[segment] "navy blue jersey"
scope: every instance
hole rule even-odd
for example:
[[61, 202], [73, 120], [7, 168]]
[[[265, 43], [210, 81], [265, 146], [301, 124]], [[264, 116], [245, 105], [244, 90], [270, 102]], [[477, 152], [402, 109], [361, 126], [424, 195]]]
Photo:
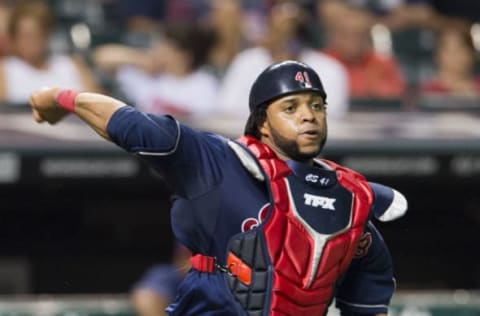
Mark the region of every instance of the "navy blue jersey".
[[136, 282], [133, 288], [134, 291], [139, 290], [149, 290], [153, 292], [157, 293], [163, 297], [168, 301], [173, 301], [175, 297], [178, 285], [183, 281], [184, 274], [180, 268], [172, 264], [159, 264], [161, 265], [156, 265], [148, 269], [138, 282]]
[[[172, 228], [176, 237], [194, 253], [200, 253], [217, 258], [220, 264], [225, 264], [227, 245], [232, 236], [248, 230], [260, 223], [269, 205], [269, 199], [265, 184], [256, 180], [246, 169], [238, 157], [228, 144], [228, 139], [214, 134], [195, 131], [187, 126], [180, 124], [170, 116], [158, 116], [139, 112], [129, 106], [118, 110], [109, 121], [107, 129], [110, 137], [117, 145], [146, 159], [161, 175], [175, 193], [175, 198], [172, 210]], [[172, 315], [243, 315], [243, 311], [233, 298], [225, 279], [221, 273], [205, 274], [192, 269], [179, 288], [175, 303], [169, 307], [168, 312]], [[396, 193], [388, 187], [372, 184], [375, 198], [372, 213], [376, 218], [397, 216], [392, 206]], [[374, 291], [347, 296], [355, 299], [358, 304], [374, 302], [374, 305], [388, 304], [383, 295], [375, 302]], [[392, 280], [391, 269], [377, 271], [382, 278]], [[348, 287], [348, 278], [345, 278], [338, 293], [343, 293], [342, 288]], [[391, 294], [393, 290], [393, 283], [386, 285]], [[374, 242], [383, 243], [381, 239], [375, 237]], [[368, 258], [368, 254], [358, 259]]]

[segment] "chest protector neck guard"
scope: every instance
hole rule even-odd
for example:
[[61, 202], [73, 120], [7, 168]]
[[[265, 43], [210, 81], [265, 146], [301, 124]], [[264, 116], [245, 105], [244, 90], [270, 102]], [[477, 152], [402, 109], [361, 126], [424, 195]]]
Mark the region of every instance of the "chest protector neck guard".
[[[326, 313], [334, 293], [335, 283], [351, 262], [368, 218], [373, 199], [371, 190], [364, 177], [353, 171], [326, 160], [318, 161], [325, 169], [316, 168], [298, 169], [279, 159], [269, 147], [252, 137], [242, 137], [238, 141], [245, 145], [256, 158], [266, 178], [271, 200], [271, 208], [260, 226], [252, 230], [233, 237], [230, 243], [227, 258], [228, 276], [231, 289], [234, 295], [248, 315], [269, 315], [273, 316], [286, 315], [322, 315]], [[312, 173], [304, 172], [309, 169], [319, 171]], [[245, 159], [240, 158], [245, 165]]]

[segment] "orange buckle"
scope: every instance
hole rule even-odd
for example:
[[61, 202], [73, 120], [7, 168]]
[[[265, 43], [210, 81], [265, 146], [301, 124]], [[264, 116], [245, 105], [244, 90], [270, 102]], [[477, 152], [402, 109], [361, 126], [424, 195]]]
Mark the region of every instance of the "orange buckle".
[[251, 277], [252, 271], [250, 267], [239, 258], [231, 252], [228, 253], [227, 262], [227, 266], [228, 270], [232, 276], [235, 276], [238, 280], [247, 285], [251, 285]]

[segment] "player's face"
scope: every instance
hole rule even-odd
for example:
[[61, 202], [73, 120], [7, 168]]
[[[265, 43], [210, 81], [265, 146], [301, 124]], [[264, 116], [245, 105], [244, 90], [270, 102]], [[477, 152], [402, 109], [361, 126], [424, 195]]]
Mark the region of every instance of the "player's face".
[[47, 52], [48, 36], [46, 31], [42, 29], [39, 22], [35, 18], [29, 17], [23, 17], [18, 22], [16, 28], [15, 36], [13, 39], [14, 49], [17, 55], [30, 62], [35, 62], [44, 57], [46, 50]]
[[288, 95], [273, 102], [268, 106], [266, 118], [265, 122], [261, 125], [260, 130], [262, 137], [262, 141], [270, 146], [277, 154], [281, 159], [311, 162], [321, 151], [326, 140], [327, 135], [326, 114], [326, 107], [323, 100], [319, 95], [308, 92], [296, 94]]

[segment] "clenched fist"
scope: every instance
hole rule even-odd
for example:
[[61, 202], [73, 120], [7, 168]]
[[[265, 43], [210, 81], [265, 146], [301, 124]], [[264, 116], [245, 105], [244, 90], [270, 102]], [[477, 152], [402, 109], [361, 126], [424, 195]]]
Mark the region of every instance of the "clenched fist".
[[41, 123], [45, 121], [50, 124], [54, 124], [59, 121], [69, 113], [68, 111], [58, 106], [56, 100], [58, 93], [63, 89], [56, 87], [50, 87], [46, 88], [43, 88], [32, 93], [29, 99], [29, 102], [32, 108], [32, 114], [36, 122]]

